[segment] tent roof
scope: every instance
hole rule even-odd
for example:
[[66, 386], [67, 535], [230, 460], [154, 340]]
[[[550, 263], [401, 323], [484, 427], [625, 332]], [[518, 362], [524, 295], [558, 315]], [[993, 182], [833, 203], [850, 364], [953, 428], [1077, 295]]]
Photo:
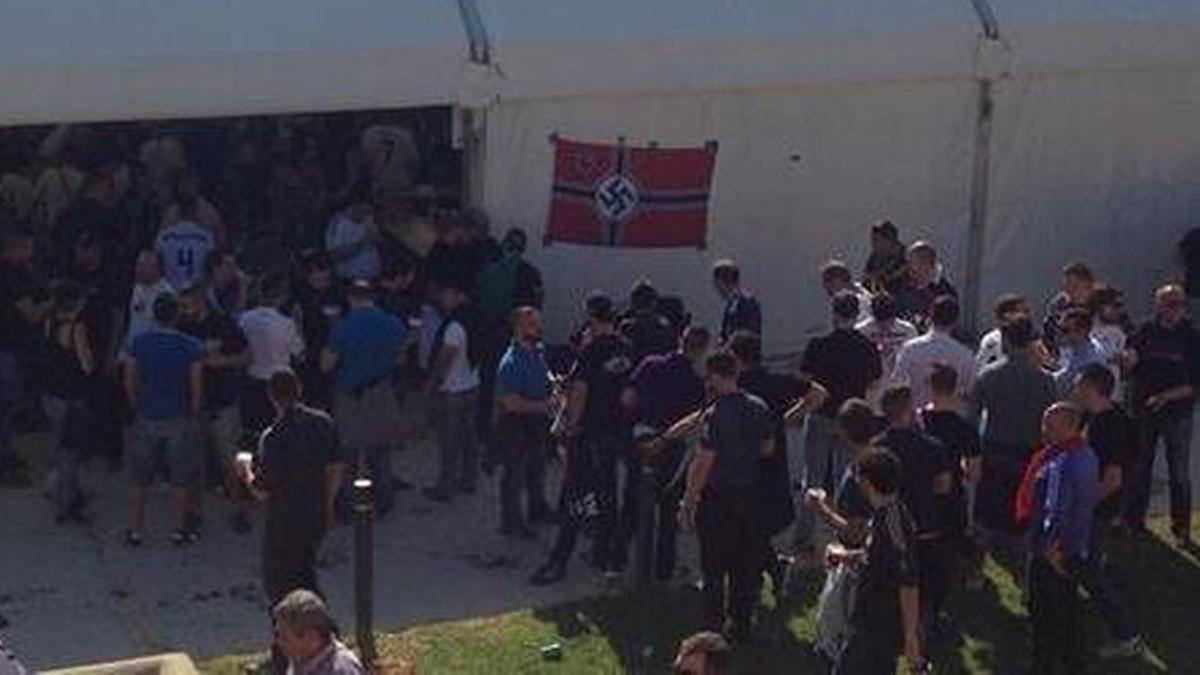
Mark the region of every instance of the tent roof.
[[0, 124], [202, 116], [408, 106], [452, 103], [468, 52], [456, 3], [441, 0], [328, 3], [317, 0], [258, 1], [142, 0], [6, 0], [0, 38]]
[[539, 0], [479, 0], [503, 78], [501, 97], [528, 98], [601, 94], [654, 93], [783, 86], [805, 83], [943, 78], [970, 74], [980, 24], [968, 0], [894, 0], [840, 0], [833, 2], [694, 0], [612, 0], [602, 3], [568, 0], [550, 3]]

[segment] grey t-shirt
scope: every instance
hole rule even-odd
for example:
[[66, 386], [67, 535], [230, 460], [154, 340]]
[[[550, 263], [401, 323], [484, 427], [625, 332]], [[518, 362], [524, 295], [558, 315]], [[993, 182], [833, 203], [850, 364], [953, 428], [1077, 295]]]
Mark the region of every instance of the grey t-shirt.
[[762, 400], [745, 392], [739, 391], [718, 398], [706, 419], [705, 432], [700, 446], [716, 453], [716, 459], [707, 484], [710, 488], [716, 490], [749, 487], [758, 480], [759, 462], [764, 441], [771, 437], [773, 429], [768, 408]]
[[1030, 448], [1041, 438], [1041, 420], [1043, 412], [1057, 399], [1057, 391], [1053, 377], [1039, 368], [1025, 355], [1007, 357], [984, 368], [977, 380], [970, 397], [974, 418], [978, 420], [981, 415], [986, 415], [983, 440], [987, 443]]
[[288, 670], [289, 675], [365, 675], [365, 670], [353, 652], [339, 641], [334, 640], [326, 649], [305, 664], [290, 666]]

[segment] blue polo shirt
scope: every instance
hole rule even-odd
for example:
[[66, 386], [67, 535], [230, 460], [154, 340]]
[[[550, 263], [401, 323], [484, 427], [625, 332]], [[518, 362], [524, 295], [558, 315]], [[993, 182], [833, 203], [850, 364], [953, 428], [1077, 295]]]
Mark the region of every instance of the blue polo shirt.
[[189, 414], [191, 367], [202, 359], [202, 345], [195, 338], [173, 330], [154, 329], [139, 336], [133, 340], [130, 353], [136, 362], [137, 370], [137, 391], [136, 410], [139, 418], [150, 421], [165, 421], [186, 419]]
[[528, 400], [540, 401], [548, 398], [550, 393], [549, 373], [544, 354], [544, 348], [540, 343], [531, 349], [518, 341], [513, 341], [500, 360], [497, 376], [497, 396], [503, 396], [512, 394]]
[[352, 395], [360, 393], [365, 388], [389, 378], [395, 368], [407, 335], [407, 325], [391, 314], [374, 306], [353, 309], [333, 327], [329, 340], [329, 349], [339, 358], [333, 376], [335, 387], [339, 392]]

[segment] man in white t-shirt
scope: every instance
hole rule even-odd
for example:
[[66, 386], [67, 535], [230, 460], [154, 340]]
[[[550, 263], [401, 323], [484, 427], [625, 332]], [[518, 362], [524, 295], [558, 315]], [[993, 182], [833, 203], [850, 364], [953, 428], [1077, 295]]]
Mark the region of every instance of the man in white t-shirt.
[[196, 223], [198, 203], [193, 197], [178, 201], [178, 212], [180, 220], [160, 231], [156, 239], [155, 247], [161, 258], [166, 278], [177, 288], [189, 288], [203, 279], [205, 259], [216, 247], [216, 239], [212, 231]]
[[348, 281], [371, 281], [380, 274], [381, 260], [378, 245], [379, 235], [374, 218], [375, 211], [369, 188], [363, 184], [352, 190], [344, 203], [344, 207], [335, 214], [327, 229], [325, 239], [327, 251], [334, 261], [339, 276]]
[[168, 293], [174, 293], [175, 289], [162, 275], [159, 253], [148, 249], [140, 252], [136, 260], [135, 269], [135, 284], [132, 290], [128, 310], [128, 323], [123, 346], [127, 349], [136, 338], [152, 329], [154, 325], [152, 313], [154, 302], [159, 296]]
[[896, 363], [892, 378], [895, 384], [908, 386], [912, 389], [914, 407], [919, 410], [932, 401], [932, 393], [929, 378], [935, 363], [944, 362], [954, 369], [958, 375], [959, 395], [965, 395], [972, 390], [976, 377], [975, 356], [967, 347], [951, 336], [959, 317], [959, 304], [953, 296], [943, 295], [934, 301], [930, 315], [932, 327], [927, 333], [909, 341], [902, 346], [896, 357]]
[[441, 466], [437, 484], [423, 490], [426, 497], [436, 501], [448, 501], [456, 490], [472, 495], [475, 491], [479, 464], [479, 456], [475, 428], [475, 419], [480, 382], [477, 351], [472, 349], [470, 327], [476, 323], [468, 318], [471, 314], [465, 290], [449, 283], [439, 291], [439, 304], [444, 318], [435, 339], [429, 380], [426, 385], [426, 392], [433, 397], [435, 421], [439, 440]]
[[250, 358], [241, 402], [243, 427], [247, 432], [257, 435], [266, 429], [274, 419], [275, 412], [268, 395], [268, 383], [273, 374], [291, 367], [292, 359], [298, 359], [304, 354], [305, 344], [295, 321], [280, 310], [287, 299], [289, 290], [287, 278], [282, 275], [270, 275], [263, 280], [261, 288], [262, 302], [259, 306], [242, 314], [239, 325], [246, 337]]
[[872, 296], [870, 310], [871, 318], [857, 324], [855, 328], [874, 344], [879, 354], [884, 376], [873, 385], [868, 393], [868, 397], [873, 405], [877, 405], [880, 394], [892, 385], [891, 376], [894, 372], [897, 354], [902, 345], [918, 336], [918, 331], [912, 324], [898, 317], [898, 306], [890, 294], [882, 292]]
[[837, 259], [826, 262], [821, 269], [821, 281], [828, 298], [831, 300], [843, 291], [850, 291], [859, 299], [859, 315], [856, 320], [856, 326], [868, 322], [871, 318], [872, 294], [862, 285], [854, 281], [851, 269], [843, 262]]
[[1091, 338], [1101, 346], [1106, 359], [1106, 364], [1114, 378], [1113, 401], [1124, 402], [1124, 396], [1121, 366], [1121, 359], [1127, 348], [1128, 336], [1123, 325], [1124, 315], [1123, 295], [1119, 290], [1106, 284], [1100, 284], [1095, 287], [1089, 300], [1090, 310], [1094, 317], [1094, 324], [1091, 331]]

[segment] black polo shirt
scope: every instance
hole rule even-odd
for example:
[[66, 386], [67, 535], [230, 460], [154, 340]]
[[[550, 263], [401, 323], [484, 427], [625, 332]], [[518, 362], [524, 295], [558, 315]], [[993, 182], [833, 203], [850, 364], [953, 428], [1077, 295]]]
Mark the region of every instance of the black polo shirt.
[[762, 337], [762, 318], [761, 307], [757, 299], [752, 295], [739, 291], [728, 299], [722, 317], [720, 337], [722, 342], [726, 341], [736, 332], [740, 330], [750, 331]]
[[919, 575], [913, 520], [901, 500], [896, 500], [873, 512], [870, 523], [866, 547], [866, 562], [863, 568], [850, 620], [853, 629], [867, 634], [881, 641], [871, 646], [898, 654], [902, 645], [902, 620], [899, 593], [901, 588], [917, 586]]
[[887, 449], [899, 458], [902, 466], [901, 498], [912, 515], [919, 533], [927, 533], [936, 531], [936, 517], [933, 490], [935, 476], [948, 469], [947, 451], [940, 441], [916, 429], [889, 428], [874, 440], [874, 444]]
[[665, 317], [654, 311], [639, 311], [631, 314], [619, 323], [618, 332], [629, 341], [634, 362], [639, 364], [648, 356], [664, 354], [676, 350], [678, 338], [670, 321]]
[[580, 353], [571, 378], [578, 378], [587, 385], [587, 400], [579, 422], [583, 433], [592, 436], [605, 436], [622, 433], [631, 426], [631, 411], [625, 410], [621, 403], [622, 392], [628, 386], [633, 368], [631, 348], [627, 340], [615, 333], [599, 336], [589, 341]]
[[773, 432], [769, 410], [762, 400], [746, 392], [740, 391], [718, 397], [706, 418], [701, 447], [716, 453], [716, 459], [708, 480], [708, 490], [717, 491], [748, 488], [756, 484], [760, 475], [759, 460], [762, 455], [763, 442], [770, 438]]
[[[1138, 435], [1134, 423], [1122, 409], [1114, 406], [1108, 410], [1093, 416], [1087, 424], [1087, 437], [1088, 443], [1096, 453], [1099, 462], [1102, 480], [1104, 471], [1109, 467], [1116, 466], [1127, 469], [1136, 455], [1138, 447]], [[1118, 491], [1096, 505], [1095, 512], [1096, 517], [1105, 520], [1110, 520], [1119, 514], [1123, 489]], [[1123, 475], [1123, 484], [1130, 479], [1127, 470]]]
[[826, 335], [812, 339], [804, 351], [800, 368], [806, 375], [823, 386], [829, 393], [829, 397], [817, 413], [825, 417], [834, 418], [844, 401], [852, 398], [864, 398], [870, 385], [882, 376], [882, 364], [876, 347], [870, 340], [858, 331], [847, 328], [837, 328]]
[[260, 457], [259, 487], [268, 493], [264, 537], [265, 546], [287, 548], [321, 539], [326, 528], [327, 468], [339, 462], [338, 441], [335, 423], [327, 413], [301, 405], [296, 405], [266, 431], [261, 440]]
[[[1144, 404], [1147, 398], [1182, 385], [1196, 385], [1200, 380], [1200, 340], [1190, 321], [1186, 320], [1169, 329], [1164, 327], [1155, 320], [1150, 320], [1140, 326], [1128, 340], [1128, 347], [1137, 353], [1137, 362], [1132, 372], [1132, 395], [1133, 411], [1136, 416], [1150, 415]], [[1190, 415], [1195, 400], [1194, 396], [1187, 399], [1174, 401], [1164, 407], [1157, 416], [1181, 415]]]

